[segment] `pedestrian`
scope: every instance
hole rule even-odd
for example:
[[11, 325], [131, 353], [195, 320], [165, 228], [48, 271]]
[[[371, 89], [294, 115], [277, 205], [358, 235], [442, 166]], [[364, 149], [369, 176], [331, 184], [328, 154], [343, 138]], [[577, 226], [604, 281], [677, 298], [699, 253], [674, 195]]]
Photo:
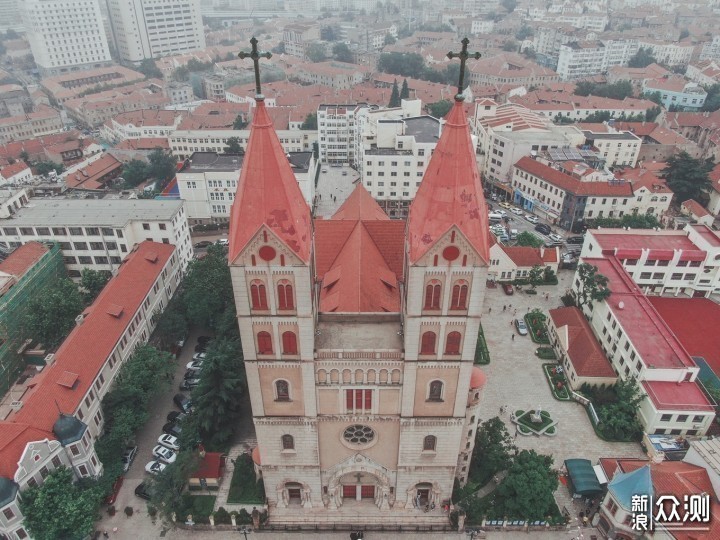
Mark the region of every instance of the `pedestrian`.
[[517, 439], [518, 432], [517, 428], [514, 435], [515, 440], [516, 439]]
[[528, 306], [527, 311], [528, 314], [530, 309], [530, 308]]
[[514, 332], [511, 337], [512, 341], [514, 341], [515, 337], [515, 336]]
[[514, 316], [517, 315], [517, 309], [515, 309], [513, 313]]
[[506, 310], [506, 305], [503, 305], [503, 312], [507, 311]]
[[488, 313], [491, 313], [492, 309], [493, 308], [489, 307]]
[[514, 323], [513, 320], [510, 320], [510, 326], [512, 327]]
[[103, 530], [103, 537], [107, 539], [108, 537], [109, 539], [109, 534], [106, 529], [104, 532]]

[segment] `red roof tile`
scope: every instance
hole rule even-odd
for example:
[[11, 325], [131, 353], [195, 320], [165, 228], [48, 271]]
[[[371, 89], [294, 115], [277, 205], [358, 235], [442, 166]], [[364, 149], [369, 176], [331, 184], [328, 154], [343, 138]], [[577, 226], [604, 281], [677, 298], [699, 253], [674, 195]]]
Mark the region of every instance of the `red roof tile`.
[[312, 237], [310, 218], [310, 210], [302, 194], [278, 137], [268, 116], [264, 102], [259, 100], [253, 119], [248, 143], [235, 198], [231, 213], [229, 260], [233, 261], [263, 225], [267, 226], [304, 262], [309, 262]]
[[7, 165], [0, 170], [0, 175], [7, 180], [19, 173], [29, 169], [28, 165], [22, 161], [16, 161], [15, 163]]
[[543, 266], [543, 260], [540, 254], [540, 249], [526, 246], [515, 246], [513, 247], [500, 244], [501, 248], [518, 267], [531, 267], [537, 265]]
[[658, 410], [673, 410], [686, 411], [690, 410], [701, 411], [714, 411], [714, 407], [709, 401], [696, 382], [643, 381], [642, 385], [653, 403]]
[[408, 225], [409, 261], [414, 263], [427, 252], [432, 245], [453, 226], [457, 226], [484, 261], [489, 262], [488, 222], [487, 209], [468, 125], [462, 102], [456, 100], [446, 119], [442, 133], [428, 165], [422, 182], [410, 207]]
[[550, 310], [549, 313], [558, 332], [563, 332], [562, 328], [567, 328], [568, 347], [567, 348], [568, 356], [578, 376], [583, 377], [616, 377], [615, 372], [594, 335], [590, 326], [580, 310], [576, 307], [565, 307]]
[[17, 470], [17, 465], [25, 450], [27, 444], [34, 441], [40, 441], [46, 439], [55, 440], [54, 435], [49, 431], [43, 431], [25, 423], [20, 423], [0, 422], [0, 477], [13, 479]]
[[604, 195], [609, 196], [632, 196], [632, 185], [629, 183], [613, 183], [597, 181], [581, 181], [569, 175], [555, 169], [528, 156], [523, 156], [515, 165], [515, 167], [542, 179], [553, 185], [573, 194], [583, 196], [588, 196], [595, 195], [600, 196]]
[[365, 188], [362, 183], [358, 183], [353, 191], [332, 217], [333, 220], [388, 220], [390, 219]]
[[35, 264], [49, 251], [46, 246], [38, 242], [28, 242], [15, 249], [4, 261], [0, 262], [0, 272], [4, 272], [12, 275], [19, 279]]
[[109, 154], [104, 154], [103, 156], [84, 167], [70, 174], [65, 177], [65, 183], [69, 188], [80, 189], [96, 190], [105, 188], [108, 180], [105, 177], [113, 174], [123, 167], [122, 163], [113, 156]]
[[695, 200], [690, 199], [681, 203], [681, 207], [683, 207], [689, 212], [693, 215], [698, 217], [702, 217], [710, 215], [708, 211], [701, 205]]
[[224, 460], [221, 453], [210, 452], [206, 452], [205, 455], [198, 465], [197, 469], [191, 474], [191, 478], [205, 478], [216, 479], [222, 477], [222, 470], [224, 466]]

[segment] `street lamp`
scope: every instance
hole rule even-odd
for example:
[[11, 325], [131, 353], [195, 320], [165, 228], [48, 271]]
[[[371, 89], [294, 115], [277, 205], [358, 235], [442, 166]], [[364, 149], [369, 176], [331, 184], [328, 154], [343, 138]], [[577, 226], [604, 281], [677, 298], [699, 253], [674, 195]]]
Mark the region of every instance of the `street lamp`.
[[242, 526], [238, 528], [237, 527], [237, 531], [243, 533], [244, 535], [244, 539], [247, 540], [247, 535], [248, 533], [252, 533], [253, 529], [250, 527], [246, 526]]

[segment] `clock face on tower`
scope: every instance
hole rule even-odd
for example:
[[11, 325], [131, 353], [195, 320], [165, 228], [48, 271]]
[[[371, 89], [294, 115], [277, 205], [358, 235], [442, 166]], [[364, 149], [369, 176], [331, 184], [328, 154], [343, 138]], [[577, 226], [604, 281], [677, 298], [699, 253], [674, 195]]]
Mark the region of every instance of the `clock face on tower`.
[[448, 246], [443, 250], [442, 254], [444, 258], [448, 261], [453, 261], [458, 258], [460, 254], [460, 250], [455, 246]]
[[275, 258], [276, 252], [274, 248], [266, 245], [267, 246], [262, 246], [259, 250], [259, 256], [264, 260], [269, 262]]

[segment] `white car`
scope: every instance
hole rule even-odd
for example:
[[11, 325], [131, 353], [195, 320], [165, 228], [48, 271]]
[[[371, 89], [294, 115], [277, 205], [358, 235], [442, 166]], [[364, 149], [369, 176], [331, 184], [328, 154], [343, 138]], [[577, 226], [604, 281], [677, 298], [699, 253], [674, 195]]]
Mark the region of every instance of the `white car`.
[[157, 442], [161, 445], [165, 446], [171, 450], [175, 451], [179, 450], [179, 442], [177, 437], [167, 434], [163, 434], [158, 438]]
[[198, 371], [202, 369], [203, 364], [202, 360], [196, 360], [189, 362], [185, 367], [189, 370]]
[[503, 216], [503, 217], [507, 215], [507, 213], [506, 211], [502, 209], [498, 209], [497, 211], [496, 209], [496, 213], [498, 213]]
[[176, 455], [173, 451], [166, 447], [162, 445], [156, 445], [153, 450], [153, 456], [166, 463], [169, 464], [173, 463], [176, 459]]
[[156, 461], [152, 461], [147, 464], [144, 470], [148, 473], [156, 475], [164, 471], [167, 465], [157, 460]]
[[549, 238], [556, 242], [563, 242], [563, 237], [557, 234], [553, 233], [552, 233], [548, 235]]
[[511, 210], [512, 213], [516, 215], [522, 215], [523, 213], [521, 209], [514, 207]]
[[201, 361], [205, 359], [207, 355], [207, 353], [205, 352], [201, 352], [193, 354], [193, 357], [192, 357], [194, 361]]
[[526, 220], [534, 224], [538, 223], [539, 219], [539, 218], [530, 214], [526, 214], [525, 217]]

